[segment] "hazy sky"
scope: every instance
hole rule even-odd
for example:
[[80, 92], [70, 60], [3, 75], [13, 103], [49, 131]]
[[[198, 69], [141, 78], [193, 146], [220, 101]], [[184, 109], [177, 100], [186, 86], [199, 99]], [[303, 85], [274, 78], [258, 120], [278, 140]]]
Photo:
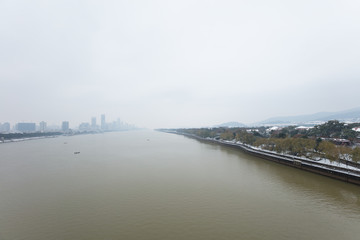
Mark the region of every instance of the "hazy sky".
[[89, 122], [93, 115], [100, 121], [100, 114], [105, 113], [109, 121], [119, 117], [124, 121], [144, 127], [190, 127], [207, 126], [229, 121], [250, 123], [276, 116], [305, 114], [323, 111], [338, 111], [360, 106], [360, 0], [303, 0], [299, 1], [277, 0], [220, 0], [138, 1], [134, 0], [124, 1], [32, 1], [0, 0], [0, 122], [39, 122], [43, 120], [51, 124], [59, 124], [64, 120], [70, 121], [70, 127], [75, 127], [81, 122]]

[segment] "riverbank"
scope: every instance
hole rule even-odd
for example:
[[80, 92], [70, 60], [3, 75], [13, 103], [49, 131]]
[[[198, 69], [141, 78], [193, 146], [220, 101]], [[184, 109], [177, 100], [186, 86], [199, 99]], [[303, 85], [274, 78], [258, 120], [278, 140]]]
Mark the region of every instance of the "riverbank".
[[22, 141], [34, 140], [46, 138], [53, 138], [62, 135], [62, 133], [60, 132], [35, 132], [33, 133], [1, 133], [0, 136], [0, 144], [3, 143], [21, 142]]
[[351, 166], [347, 164], [338, 164], [338, 166], [329, 162], [322, 160], [317, 161], [313, 160], [303, 157], [298, 157], [276, 153], [271, 151], [263, 150], [259, 148], [239, 142], [231, 141], [219, 140], [211, 138], [203, 138], [192, 134], [182, 133], [174, 131], [163, 131], [163, 132], [181, 135], [199, 140], [199, 141], [213, 143], [223, 145], [229, 147], [236, 148], [251, 155], [292, 167], [303, 170], [318, 174], [329, 177], [339, 180], [358, 185], [360, 185], [360, 169], [356, 166]]
[[131, 130], [120, 130], [112, 131], [109, 130], [105, 131], [75, 131], [67, 133], [59, 132], [48, 132], [42, 133], [38, 132], [32, 133], [0, 133], [0, 144], [5, 143], [21, 142], [24, 141], [41, 139], [48, 138], [54, 138], [60, 136], [75, 136], [79, 135], [96, 134], [100, 134], [110, 132], [112, 132], [133, 131]]
[[0, 140], [0, 144], [5, 143], [21, 142], [24, 141], [35, 140], [47, 138], [54, 138], [58, 136], [59, 135], [56, 135], [52, 136], [48, 136], [34, 137], [22, 138], [10, 139], [4, 140]]

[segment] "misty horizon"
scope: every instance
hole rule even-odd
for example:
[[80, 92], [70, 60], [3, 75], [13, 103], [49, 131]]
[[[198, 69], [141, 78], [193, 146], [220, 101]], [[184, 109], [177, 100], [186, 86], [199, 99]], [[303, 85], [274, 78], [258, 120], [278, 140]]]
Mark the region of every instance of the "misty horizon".
[[[323, 123], [330, 120], [335, 120], [347, 122], [360, 122], [360, 108], [351, 108], [353, 109], [348, 109], [337, 112], [320, 112], [302, 115], [284, 116], [274, 116], [267, 119], [262, 119], [261, 121], [249, 123], [245, 124], [237, 121], [230, 121], [210, 125], [190, 126], [190, 128], [197, 128], [220, 127], [222, 126], [227, 127], [252, 127], [269, 125], [274, 124], [276, 125], [281, 124], [289, 125], [308, 124], [312, 124], [314, 125]], [[96, 116], [91, 117], [90, 121], [83, 121], [79, 123], [75, 123], [68, 120], [58, 122], [49, 124], [45, 121], [37, 122], [30, 122], [41, 128], [41, 124], [45, 122], [45, 128], [51, 129], [55, 129], [60, 128], [62, 123], [67, 122], [71, 129], [80, 129], [82, 125], [87, 124], [89, 125], [84, 127], [89, 130], [100, 129], [104, 129], [104, 124], [114, 124], [131, 127], [131, 129], [140, 129], [144, 127], [134, 125], [119, 118], [114, 119], [110, 119], [106, 118], [106, 114], [101, 114], [99, 118]], [[19, 123], [27, 123], [24, 121], [19, 121], [21, 122], [10, 123], [12, 129]], [[104, 122], [102, 122], [102, 118], [104, 115]], [[0, 129], [2, 124], [0, 121]], [[176, 128], [182, 128], [180, 127], [173, 127]]]

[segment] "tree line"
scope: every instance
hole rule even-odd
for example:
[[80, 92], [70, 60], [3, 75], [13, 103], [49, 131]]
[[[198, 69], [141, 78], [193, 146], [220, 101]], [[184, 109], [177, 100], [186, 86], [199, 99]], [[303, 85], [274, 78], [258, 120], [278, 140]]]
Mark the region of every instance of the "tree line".
[[275, 151], [278, 153], [287, 154], [295, 156], [304, 156], [313, 159], [326, 158], [332, 161], [339, 161], [343, 160], [347, 161], [360, 162], [360, 147], [337, 145], [330, 140], [334, 138], [341, 138], [349, 140], [352, 144], [358, 138], [359, 134], [351, 129], [360, 125], [360, 123], [352, 124], [346, 124], [335, 120], [329, 121], [321, 125], [316, 126], [307, 130], [298, 128], [291, 126], [276, 130], [270, 131], [265, 127], [249, 129], [243, 128], [208, 128], [186, 129], [178, 129], [177, 131], [184, 133], [191, 134], [204, 138], [211, 138], [236, 141], [271, 151]]

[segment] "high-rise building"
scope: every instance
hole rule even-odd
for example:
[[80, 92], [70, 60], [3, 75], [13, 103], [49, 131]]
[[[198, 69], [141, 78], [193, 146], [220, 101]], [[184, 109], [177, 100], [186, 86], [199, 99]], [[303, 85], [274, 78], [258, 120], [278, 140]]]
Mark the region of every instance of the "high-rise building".
[[9, 132], [10, 130], [10, 123], [6, 122], [1, 125], [0, 123], [0, 132]]
[[63, 121], [62, 124], [62, 131], [65, 132], [69, 130], [69, 122], [67, 121]]
[[42, 132], [46, 131], [47, 125], [47, 123], [43, 121], [39, 123], [40, 131]]
[[35, 132], [36, 130], [36, 124], [34, 123], [17, 123], [16, 126], [16, 130], [22, 132]]
[[91, 120], [91, 126], [94, 130], [96, 127], [96, 117], [92, 117]]
[[106, 129], [106, 123], [105, 118], [105, 114], [102, 114], [101, 117], [101, 128], [102, 130]]

